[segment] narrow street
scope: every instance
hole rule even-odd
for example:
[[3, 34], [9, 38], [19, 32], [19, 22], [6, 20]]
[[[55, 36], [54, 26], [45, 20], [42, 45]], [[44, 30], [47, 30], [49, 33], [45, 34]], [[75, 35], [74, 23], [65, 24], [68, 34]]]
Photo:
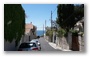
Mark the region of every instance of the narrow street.
[[[84, 38], [85, 34], [84, 33], [84, 4], [12, 4], [14, 5], [10, 4], [4, 4], [4, 51], [32, 51], [36, 50], [45, 51], [84, 51]], [[41, 45], [41, 46], [39, 45], [40, 43]], [[45, 14], [42, 14], [43, 13]]]
[[40, 40], [39, 41], [41, 44], [41, 51], [61, 51], [59, 49], [55, 49], [49, 45], [47, 41], [42, 37], [38, 39]]

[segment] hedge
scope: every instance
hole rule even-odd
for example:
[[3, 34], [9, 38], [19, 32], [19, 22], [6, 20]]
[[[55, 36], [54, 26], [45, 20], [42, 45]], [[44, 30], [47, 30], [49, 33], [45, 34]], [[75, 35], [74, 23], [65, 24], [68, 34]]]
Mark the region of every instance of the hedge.
[[[4, 4], [4, 39], [7, 41], [12, 42], [13, 39], [16, 39], [16, 42], [19, 42], [21, 38], [22, 34], [23, 35], [25, 31], [25, 13], [21, 5], [22, 4]], [[12, 23], [9, 23], [10, 22]]]

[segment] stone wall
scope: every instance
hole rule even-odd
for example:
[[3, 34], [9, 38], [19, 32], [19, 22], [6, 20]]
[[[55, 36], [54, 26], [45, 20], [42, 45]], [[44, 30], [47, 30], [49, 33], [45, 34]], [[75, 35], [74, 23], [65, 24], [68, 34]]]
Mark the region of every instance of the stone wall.
[[63, 49], [69, 49], [69, 46], [65, 37], [59, 38], [61, 37], [56, 37], [56, 45], [61, 47]]

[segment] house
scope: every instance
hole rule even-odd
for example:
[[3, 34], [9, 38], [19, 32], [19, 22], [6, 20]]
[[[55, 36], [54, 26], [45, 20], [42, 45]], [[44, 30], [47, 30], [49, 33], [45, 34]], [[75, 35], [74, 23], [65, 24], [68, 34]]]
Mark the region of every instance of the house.
[[36, 26], [33, 25], [32, 22], [31, 23], [27, 23], [25, 26], [25, 31], [24, 42], [27, 42], [31, 40], [36, 38], [36, 28], [37, 30]]

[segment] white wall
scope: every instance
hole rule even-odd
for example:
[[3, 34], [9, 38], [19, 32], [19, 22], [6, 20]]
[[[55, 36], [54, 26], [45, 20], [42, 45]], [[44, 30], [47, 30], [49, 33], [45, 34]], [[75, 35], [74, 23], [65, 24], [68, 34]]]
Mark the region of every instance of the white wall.
[[71, 48], [72, 44], [72, 33], [70, 32], [68, 32], [68, 40], [69, 48]]
[[84, 51], [84, 39], [83, 38], [85, 37], [78, 36], [79, 44], [80, 51]]
[[53, 40], [52, 38], [53, 42], [54, 44], [55, 38], [54, 40], [55, 32], [53, 32], [53, 38], [52, 36]]

